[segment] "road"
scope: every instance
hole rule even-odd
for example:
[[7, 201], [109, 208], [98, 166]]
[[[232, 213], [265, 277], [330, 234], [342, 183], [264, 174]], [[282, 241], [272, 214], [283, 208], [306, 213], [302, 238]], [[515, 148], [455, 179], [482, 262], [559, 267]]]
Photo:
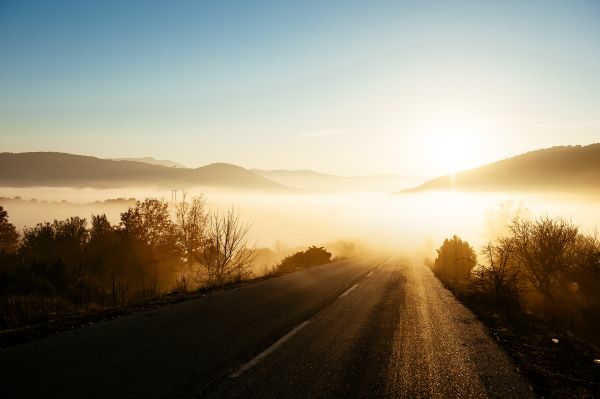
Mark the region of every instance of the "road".
[[0, 350], [0, 383], [3, 398], [67, 398], [258, 397], [287, 398], [330, 397], [428, 397], [438, 398], [461, 397], [532, 397], [528, 386], [506, 356], [473, 315], [455, 300], [426, 267], [392, 260], [338, 262], [247, 285], [236, 289], [211, 293], [201, 298], [59, 334], [37, 341]]

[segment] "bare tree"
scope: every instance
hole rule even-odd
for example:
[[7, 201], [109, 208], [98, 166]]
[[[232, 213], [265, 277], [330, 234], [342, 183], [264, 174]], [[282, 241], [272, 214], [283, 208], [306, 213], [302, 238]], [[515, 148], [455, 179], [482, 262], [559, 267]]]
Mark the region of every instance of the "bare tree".
[[238, 281], [250, 275], [252, 266], [255, 256], [255, 248], [248, 245], [247, 236], [250, 226], [246, 223], [242, 223], [238, 213], [232, 208], [223, 213], [217, 212], [210, 215], [208, 225], [209, 224], [207, 245], [204, 252], [204, 265], [206, 269], [209, 285], [218, 285], [234, 281]]
[[193, 279], [198, 283], [200, 279], [199, 276], [200, 268], [204, 261], [204, 256], [208, 238], [208, 228], [209, 216], [206, 210], [206, 201], [204, 196], [193, 197], [189, 203], [186, 199], [186, 194], [184, 191], [182, 199], [176, 206], [176, 222], [178, 227], [180, 244], [182, 246], [183, 258], [186, 268], [183, 276], [181, 276], [183, 285], [186, 286], [186, 279]]
[[515, 219], [510, 226], [512, 251], [515, 263], [535, 289], [546, 297], [551, 297], [553, 287], [566, 272], [576, 265], [577, 257], [578, 228], [569, 221], [559, 218], [542, 217], [535, 220], [523, 220]]
[[496, 244], [490, 242], [483, 248], [481, 252], [487, 259], [487, 265], [478, 264], [476, 269], [474, 270], [475, 282], [483, 292], [492, 293], [495, 300], [518, 299], [518, 281], [519, 273], [513, 262], [513, 242], [509, 239], [501, 239], [500, 243]]
[[576, 247], [576, 263], [575, 267], [589, 275], [593, 276], [593, 278], [600, 282], [600, 240], [597, 233], [585, 235], [581, 234], [578, 235]]

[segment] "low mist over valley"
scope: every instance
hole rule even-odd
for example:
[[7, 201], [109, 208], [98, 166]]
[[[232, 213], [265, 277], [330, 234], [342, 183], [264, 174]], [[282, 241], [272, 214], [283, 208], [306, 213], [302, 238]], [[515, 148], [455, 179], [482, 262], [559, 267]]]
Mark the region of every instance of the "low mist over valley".
[[600, 398], [600, 1], [324, 1], [35, 1], [0, 1], [0, 399], [162, 398], [490, 398]]
[[[273, 246], [277, 241], [293, 247], [348, 239], [391, 251], [433, 251], [432, 244], [460, 229], [463, 235], [478, 246], [485, 242], [485, 215], [507, 201], [532, 209], [533, 213], [567, 217], [591, 231], [596, 228], [600, 220], [600, 208], [595, 194], [600, 188], [599, 170], [600, 143], [588, 146], [560, 147], [539, 150], [465, 172], [455, 173], [452, 184], [447, 176], [427, 181], [416, 188], [394, 193], [405, 178], [393, 175], [361, 177], [341, 177], [309, 171], [272, 171], [250, 170], [228, 164], [215, 164], [196, 169], [190, 169], [147, 165], [141, 162], [104, 160], [96, 158], [57, 153], [0, 154], [1, 204], [10, 212], [12, 222], [20, 228], [75, 215], [89, 219], [92, 214], [106, 214], [111, 222], [117, 223], [120, 214], [136, 200], [147, 198], [162, 198], [173, 204], [185, 194], [189, 197], [202, 194], [207, 197], [209, 206], [239, 209], [244, 218], [252, 223], [251, 240], [261, 246]], [[568, 171], [577, 174], [577, 179], [566, 178]]]

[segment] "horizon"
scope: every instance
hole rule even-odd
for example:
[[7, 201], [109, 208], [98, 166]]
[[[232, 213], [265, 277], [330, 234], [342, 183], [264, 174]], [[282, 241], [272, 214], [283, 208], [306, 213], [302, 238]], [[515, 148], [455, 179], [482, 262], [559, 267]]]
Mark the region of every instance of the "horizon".
[[0, 0], [0, 372], [4, 396], [23, 398], [139, 397], [276, 398], [551, 397], [600, 397], [600, 1], [346, 0], [167, 1], [163, 0], [43, 1]]
[[[28, 153], [51, 153], [80, 156], [97, 158], [98, 159], [114, 161], [129, 161], [145, 163], [152, 165], [166, 167], [173, 167], [161, 163], [166, 162], [178, 164], [176, 168], [195, 169], [201, 168], [207, 166], [223, 164], [239, 167], [251, 172], [287, 172], [294, 173], [303, 172], [314, 173], [327, 176], [346, 178], [363, 178], [387, 176], [391, 176], [422, 179], [423, 183], [431, 179], [441, 177], [450, 176], [469, 171], [534, 152], [557, 148], [586, 147], [600, 144], [600, 141], [586, 144], [575, 144], [559, 145], [541, 148], [532, 149], [523, 153], [509, 155], [504, 158], [486, 161], [484, 163], [475, 165], [466, 169], [454, 170], [438, 175], [432, 175], [388, 172], [384, 171], [379, 173], [348, 175], [329, 173], [314, 169], [283, 169], [279, 168], [267, 169], [254, 168], [235, 163], [225, 162], [215, 162], [191, 166], [185, 164], [176, 159], [160, 159], [151, 155], [136, 157], [106, 158], [91, 154], [75, 153], [69, 153], [62, 151], [43, 150], [37, 151], [26, 151], [20, 152], [2, 151], [1, 153], [23, 154]], [[156, 161], [159, 163], [149, 163], [143, 159]]]
[[4, 2], [0, 5], [0, 47], [6, 60], [0, 65], [0, 134], [5, 152], [56, 151], [107, 158], [144, 157], [172, 160], [192, 167], [219, 162], [235, 164], [250, 169], [306, 169], [342, 176], [359, 176], [386, 173], [437, 176], [471, 168], [533, 150], [561, 145], [594, 143], [600, 136], [600, 52], [599, 3], [455, 3], [451, 6], [436, 1], [426, 6], [405, 2], [300, 4], [270, 2], [213, 4], [166, 4], [161, 2], [84, 4], [65, 1], [51, 4]]

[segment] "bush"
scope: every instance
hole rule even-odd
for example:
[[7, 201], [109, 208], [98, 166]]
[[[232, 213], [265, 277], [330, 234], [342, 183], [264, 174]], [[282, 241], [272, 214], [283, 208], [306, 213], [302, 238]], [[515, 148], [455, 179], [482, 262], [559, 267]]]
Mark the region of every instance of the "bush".
[[277, 267], [277, 272], [284, 273], [291, 272], [309, 267], [330, 263], [331, 261], [332, 254], [322, 247], [311, 246], [305, 251], [298, 252], [283, 259], [281, 263]]
[[471, 271], [476, 264], [476, 255], [472, 247], [465, 241], [455, 235], [450, 239], [445, 239], [443, 243], [437, 251], [437, 256], [434, 262], [433, 267], [434, 272], [441, 278], [452, 282], [458, 282], [462, 280], [469, 280]]

